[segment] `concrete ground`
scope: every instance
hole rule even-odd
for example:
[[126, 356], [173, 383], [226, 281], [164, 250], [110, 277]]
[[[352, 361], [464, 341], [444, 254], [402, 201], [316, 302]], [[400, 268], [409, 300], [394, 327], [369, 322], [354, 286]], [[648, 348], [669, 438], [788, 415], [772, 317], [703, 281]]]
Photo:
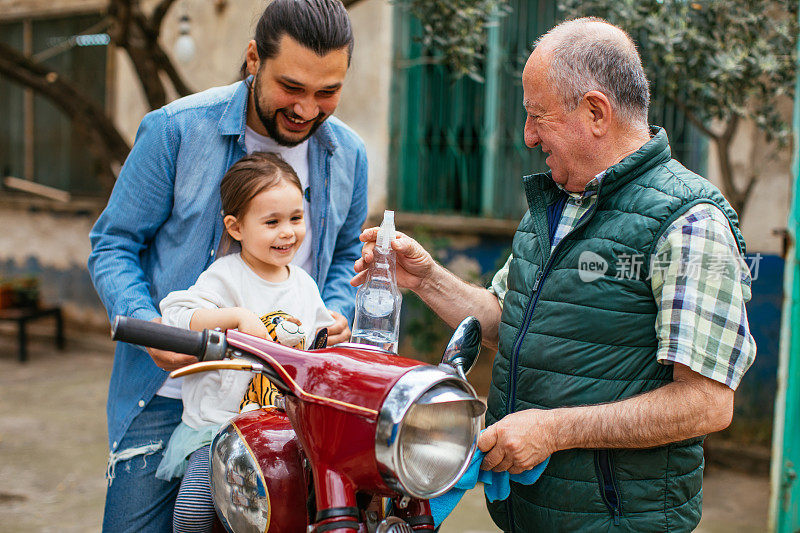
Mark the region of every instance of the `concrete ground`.
[[[29, 346], [29, 363], [21, 364], [16, 361], [16, 342], [9, 329], [0, 329], [0, 532], [88, 532], [100, 530], [105, 488], [104, 476], [107, 453], [105, 422], [105, 399], [112, 362], [113, 344], [103, 336], [92, 334], [77, 340], [74, 329], [65, 352], [54, 351], [51, 340], [41, 337], [33, 338]], [[709, 533], [731, 533], [760, 532], [766, 530], [769, 483], [766, 477], [751, 476], [731, 471], [711, 470], [706, 473], [703, 518], [697, 531]], [[468, 493], [440, 530], [444, 533], [480, 533], [497, 531], [486, 512], [481, 491], [473, 490]], [[38, 331], [49, 333], [46, 328]]]

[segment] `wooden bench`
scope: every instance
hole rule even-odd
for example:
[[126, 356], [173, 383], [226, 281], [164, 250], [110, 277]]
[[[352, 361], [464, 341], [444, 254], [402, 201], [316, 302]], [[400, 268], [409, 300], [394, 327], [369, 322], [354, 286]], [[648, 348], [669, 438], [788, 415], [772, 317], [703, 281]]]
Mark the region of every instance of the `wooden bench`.
[[29, 308], [14, 308], [0, 309], [0, 321], [16, 322], [17, 326], [19, 350], [18, 355], [19, 361], [23, 362], [27, 361], [27, 344], [26, 325], [28, 321], [34, 320], [47, 317], [55, 317], [56, 323], [56, 345], [59, 350], [63, 350], [65, 345], [62, 311], [60, 307], [33, 307]]

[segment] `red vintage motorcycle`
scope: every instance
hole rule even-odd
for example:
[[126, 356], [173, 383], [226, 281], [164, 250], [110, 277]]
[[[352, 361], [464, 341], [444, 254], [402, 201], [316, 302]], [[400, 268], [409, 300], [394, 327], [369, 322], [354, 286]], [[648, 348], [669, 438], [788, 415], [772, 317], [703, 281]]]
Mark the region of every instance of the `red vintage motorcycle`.
[[401, 357], [372, 346], [348, 343], [311, 351], [301, 351], [233, 330], [195, 332], [125, 317], [116, 317], [111, 338], [115, 340], [194, 355], [202, 361], [173, 372], [174, 377], [208, 370], [231, 369], [262, 373], [285, 394], [278, 408], [252, 411], [235, 416], [218, 432], [211, 445], [212, 492], [219, 519], [228, 532], [293, 533], [401, 533], [435, 529], [428, 500], [449, 490], [466, 470], [474, 452], [485, 407], [465, 378], [477, 358], [481, 342], [480, 323], [470, 316], [458, 326], [438, 367]]

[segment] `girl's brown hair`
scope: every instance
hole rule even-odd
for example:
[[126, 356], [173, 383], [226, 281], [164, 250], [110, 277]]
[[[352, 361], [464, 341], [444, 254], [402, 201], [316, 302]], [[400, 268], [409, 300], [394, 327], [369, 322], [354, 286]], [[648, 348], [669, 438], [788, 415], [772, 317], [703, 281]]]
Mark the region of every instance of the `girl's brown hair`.
[[[302, 192], [302, 186], [293, 168], [277, 154], [264, 152], [254, 152], [247, 155], [231, 166], [224, 176], [220, 184], [220, 193], [223, 216], [231, 215], [239, 219], [244, 215], [252, 199], [259, 194], [280, 184], [285, 181], [297, 187]], [[225, 231], [222, 237], [220, 256], [225, 255], [230, 249], [233, 243], [232, 237]]]

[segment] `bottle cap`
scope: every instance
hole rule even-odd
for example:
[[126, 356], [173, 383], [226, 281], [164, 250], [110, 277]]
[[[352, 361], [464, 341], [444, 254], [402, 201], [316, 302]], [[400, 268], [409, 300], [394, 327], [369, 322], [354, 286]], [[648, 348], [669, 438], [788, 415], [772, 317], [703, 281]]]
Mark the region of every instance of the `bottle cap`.
[[389, 244], [395, 235], [394, 212], [390, 210], [385, 210], [383, 220], [379, 229], [376, 242], [376, 245], [381, 251], [385, 252], [389, 250]]

